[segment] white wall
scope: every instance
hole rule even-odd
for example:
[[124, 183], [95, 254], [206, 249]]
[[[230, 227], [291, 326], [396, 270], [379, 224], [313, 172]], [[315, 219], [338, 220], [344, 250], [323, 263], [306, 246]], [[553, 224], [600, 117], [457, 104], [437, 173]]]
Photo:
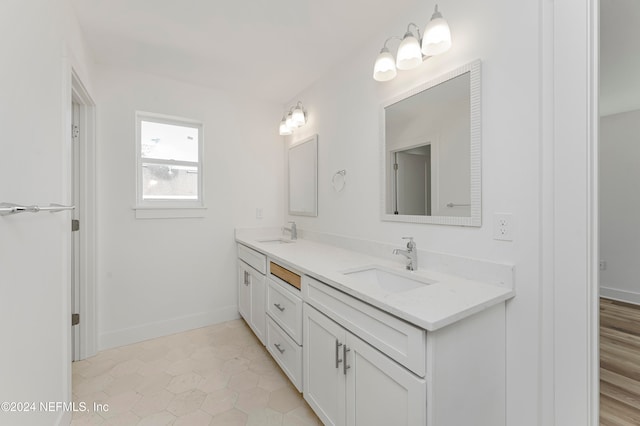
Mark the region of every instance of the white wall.
[[602, 295], [634, 303], [640, 303], [640, 284], [637, 279], [640, 270], [638, 266], [638, 257], [640, 253], [640, 226], [638, 226], [638, 211], [640, 211], [640, 194], [637, 190], [637, 186], [640, 181], [640, 170], [637, 165], [640, 154], [640, 110], [636, 110], [602, 117], [600, 121], [600, 138], [599, 142], [600, 170], [600, 258], [606, 261], [607, 269], [600, 272], [600, 289]]
[[[225, 91], [199, 87], [151, 75], [100, 66], [97, 73], [98, 101], [98, 161], [99, 259], [98, 321], [100, 350], [237, 317], [236, 274], [234, 231], [235, 226], [266, 226], [281, 225], [284, 204], [282, 142], [276, 131], [282, 112], [280, 106], [243, 98]], [[204, 196], [207, 209], [204, 218], [178, 219], [136, 219], [133, 208], [135, 197], [135, 127], [134, 114], [136, 110], [152, 112], [200, 120], [204, 128]], [[256, 220], [256, 208], [263, 208], [264, 219]]]
[[[371, 42], [295, 98], [303, 101], [309, 113], [309, 124], [287, 139], [298, 140], [314, 133], [319, 134], [319, 216], [315, 218], [289, 216], [304, 229], [401, 244], [400, 236], [414, 236], [419, 248], [502, 262], [510, 262], [516, 265], [516, 297], [507, 305], [507, 424], [514, 426], [538, 425], [540, 420], [541, 292], [541, 193], [542, 177], [540, 172], [542, 131], [541, 122], [542, 72], [541, 51], [542, 29], [541, 6], [539, 2], [512, 2], [501, 0], [478, 2], [468, 0], [441, 5], [441, 11], [450, 24], [453, 35], [453, 49], [444, 55], [430, 59], [416, 70], [400, 73], [396, 79], [387, 83], [378, 83], [371, 78], [373, 63], [382, 43], [388, 36], [401, 34], [410, 20], [424, 26], [431, 15], [433, 4], [421, 3], [371, 38]], [[482, 203], [483, 226], [478, 228], [390, 223], [380, 221], [380, 175], [379, 108], [384, 101], [417, 85], [478, 58], [482, 60]], [[514, 242], [493, 241], [492, 216], [494, 212], [513, 212], [517, 224]], [[331, 176], [340, 169], [347, 170], [347, 185], [342, 193], [334, 193], [331, 186]]]
[[[0, 128], [2, 132], [0, 143], [0, 201], [30, 204], [65, 203], [70, 201], [70, 133], [70, 121], [65, 111], [70, 105], [70, 66], [74, 67], [91, 92], [91, 62], [85, 51], [77, 22], [67, 0], [6, 0], [0, 7], [0, 49], [3, 53], [0, 68]], [[0, 354], [0, 401], [69, 402], [71, 397], [70, 364], [70, 291], [69, 258], [70, 238], [69, 213], [41, 213], [0, 217], [0, 333], [3, 339]], [[15, 425], [52, 425], [61, 422], [65, 412], [10, 413], [0, 412], [0, 423]]]

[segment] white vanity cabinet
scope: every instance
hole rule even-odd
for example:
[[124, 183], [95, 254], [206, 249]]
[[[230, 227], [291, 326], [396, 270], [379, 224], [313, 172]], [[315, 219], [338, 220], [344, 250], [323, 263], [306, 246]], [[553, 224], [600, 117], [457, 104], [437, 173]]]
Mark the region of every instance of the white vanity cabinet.
[[264, 274], [266, 270], [266, 256], [256, 251], [238, 244], [238, 311], [262, 343], [264, 345], [266, 341], [266, 316], [265, 312], [266, 290], [266, 278]]
[[426, 425], [426, 384], [423, 378], [418, 377], [383, 354], [331, 319], [308, 304], [304, 305], [304, 397], [325, 425]]
[[505, 348], [504, 303], [497, 304], [472, 316], [432, 332], [428, 332], [305, 275], [303, 279], [304, 314], [303, 329], [303, 371], [304, 397], [325, 424], [374, 426], [397, 425], [457, 426], [464, 425], [489, 426], [505, 426]]
[[386, 301], [362, 288], [356, 290], [333, 272], [345, 267], [342, 257], [320, 264], [321, 270], [309, 266], [308, 259], [319, 256], [330, 258], [331, 250], [317, 244], [298, 243], [265, 247], [263, 252], [244, 246], [240, 239], [238, 246], [238, 271], [239, 311], [282, 369], [325, 425], [371, 426], [406, 425], [437, 426], [505, 426], [506, 378], [506, 342], [505, 301], [514, 295], [512, 290], [456, 279], [428, 284], [430, 290], [391, 294]]

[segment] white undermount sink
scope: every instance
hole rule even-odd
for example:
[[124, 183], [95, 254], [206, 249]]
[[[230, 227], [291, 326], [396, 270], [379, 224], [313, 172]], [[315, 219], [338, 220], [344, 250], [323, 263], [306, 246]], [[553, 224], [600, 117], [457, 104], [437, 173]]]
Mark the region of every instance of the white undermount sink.
[[277, 244], [281, 244], [294, 243], [294, 241], [281, 238], [273, 238], [269, 239], [257, 240], [257, 242], [264, 243]]
[[374, 286], [387, 293], [399, 293], [423, 287], [427, 285], [437, 283], [433, 280], [430, 280], [411, 271], [402, 271], [380, 266], [368, 266], [360, 268], [341, 272], [345, 275], [355, 279], [362, 284]]

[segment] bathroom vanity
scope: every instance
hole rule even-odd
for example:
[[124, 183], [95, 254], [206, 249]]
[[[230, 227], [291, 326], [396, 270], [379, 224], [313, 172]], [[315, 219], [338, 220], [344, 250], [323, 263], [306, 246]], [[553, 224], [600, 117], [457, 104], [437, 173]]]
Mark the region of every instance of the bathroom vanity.
[[505, 424], [505, 302], [515, 295], [512, 286], [480, 282], [428, 269], [406, 271], [403, 264], [330, 245], [302, 239], [292, 241], [251, 231], [237, 231], [239, 280], [239, 311], [298, 390], [324, 423], [334, 425], [376, 425], [499, 426]]

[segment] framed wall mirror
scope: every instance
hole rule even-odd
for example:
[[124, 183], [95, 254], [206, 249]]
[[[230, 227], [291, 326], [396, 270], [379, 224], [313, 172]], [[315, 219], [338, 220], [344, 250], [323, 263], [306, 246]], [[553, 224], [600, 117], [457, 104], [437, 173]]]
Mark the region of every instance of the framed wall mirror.
[[481, 226], [481, 64], [478, 60], [450, 72], [385, 102], [381, 107], [382, 220], [390, 221], [468, 226]]
[[288, 178], [289, 200], [289, 214], [293, 215], [310, 216], [317, 217], [317, 167], [318, 137], [315, 135], [309, 138], [293, 144], [289, 147], [288, 156]]

